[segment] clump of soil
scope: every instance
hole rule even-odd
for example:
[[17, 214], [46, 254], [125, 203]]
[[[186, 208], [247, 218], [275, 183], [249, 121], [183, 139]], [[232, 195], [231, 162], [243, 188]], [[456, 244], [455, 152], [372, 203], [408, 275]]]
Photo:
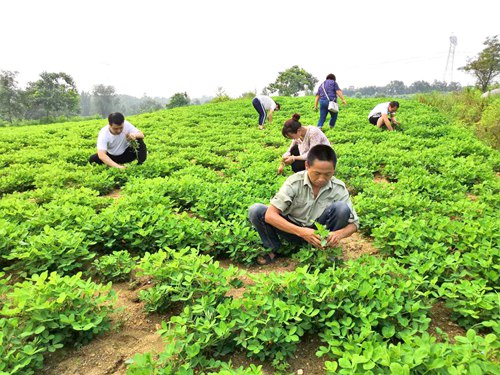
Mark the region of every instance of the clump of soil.
[[117, 188], [108, 193], [109, 194], [104, 195], [104, 197], [110, 197], [114, 199], [118, 199], [121, 198], [121, 189], [119, 188]]

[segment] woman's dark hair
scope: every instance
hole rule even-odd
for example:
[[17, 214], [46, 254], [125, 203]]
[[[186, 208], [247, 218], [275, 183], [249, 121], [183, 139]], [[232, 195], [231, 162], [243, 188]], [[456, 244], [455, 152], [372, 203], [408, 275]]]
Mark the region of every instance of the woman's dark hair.
[[391, 101], [389, 104], [390, 106], [394, 108], [394, 107], [399, 109], [399, 102], [397, 101]]
[[328, 79], [336, 81], [334, 80], [336, 80], [336, 76], [332, 73], [331, 73], [327, 75], [326, 79], [328, 80]]
[[110, 125], [113, 124], [120, 125], [124, 123], [125, 119], [123, 115], [124, 114], [118, 113], [120, 112], [117, 112], [109, 114], [108, 118], [108, 122]]
[[336, 167], [337, 157], [335, 152], [332, 147], [328, 145], [318, 144], [310, 149], [307, 158], [307, 162], [309, 166], [312, 166], [315, 160], [326, 161], [332, 161], [334, 168]]
[[276, 110], [280, 110], [280, 104], [276, 102], [275, 101], [276, 106]]
[[283, 127], [282, 132], [283, 135], [286, 139], [288, 136], [288, 134], [296, 134], [301, 127], [303, 125], [299, 122], [300, 116], [300, 114], [295, 113], [292, 117], [292, 118], [286, 121]]

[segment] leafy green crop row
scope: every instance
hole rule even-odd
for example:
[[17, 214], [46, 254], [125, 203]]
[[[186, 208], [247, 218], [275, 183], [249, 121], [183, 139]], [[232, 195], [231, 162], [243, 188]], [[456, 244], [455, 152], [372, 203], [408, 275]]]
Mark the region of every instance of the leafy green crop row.
[[[87, 164], [88, 155], [95, 152], [95, 139], [103, 120], [5, 129], [0, 136], [0, 266], [29, 283], [35, 275], [54, 271], [69, 278], [98, 273], [101, 279], [127, 277], [136, 256], [142, 256], [141, 267], [156, 285], [142, 296], [151, 310], [167, 308], [172, 301], [185, 303], [185, 310], [164, 329], [164, 336], [176, 339], [176, 348], [169, 347], [158, 359], [148, 354], [138, 358], [134, 372], [141, 363], [160, 369], [165, 365], [206, 370], [211, 366], [223, 372], [228, 364], [210, 362], [214, 354], [241, 349], [253, 357], [270, 359], [281, 369], [306, 333], [321, 334], [328, 371], [388, 373], [438, 371], [456, 373], [488, 371], [495, 347], [490, 336], [468, 336], [456, 345], [434, 342], [426, 335], [429, 306], [441, 299], [452, 311], [452, 317], [464, 327], [479, 329], [482, 335], [495, 331], [499, 313], [498, 288], [500, 228], [500, 154], [475, 139], [470, 131], [448, 123], [447, 117], [438, 111], [411, 100], [402, 100], [398, 118], [402, 123], [402, 131], [383, 132], [367, 123], [366, 115], [378, 101], [350, 99], [340, 113], [337, 128], [326, 133], [338, 155], [337, 177], [346, 182], [361, 220], [361, 233], [372, 237], [384, 260], [351, 262], [324, 274], [311, 268], [269, 279], [259, 279], [243, 301], [223, 298], [236, 272], [220, 269], [205, 256], [228, 257], [237, 262], [250, 262], [262, 251], [259, 238], [246, 219], [248, 206], [256, 202], [267, 203], [287, 176], [276, 176], [278, 161], [290, 142], [281, 136], [280, 127], [294, 112], [300, 113], [303, 124], [316, 124], [318, 114], [311, 110], [313, 98], [280, 98], [283, 110], [275, 113], [274, 124], [263, 131], [257, 131], [256, 114], [249, 101], [241, 100], [161, 111], [128, 119], [145, 133], [149, 152], [147, 163], [141, 166], [131, 165], [125, 171]], [[21, 337], [18, 330], [32, 331], [28, 326], [5, 319], [2, 323], [10, 339], [23, 339], [15, 348], [26, 346], [26, 358], [40, 358], [31, 334]], [[309, 300], [317, 291], [308, 278], [328, 284], [316, 300]], [[201, 277], [208, 269], [207, 279], [192, 288], [188, 280]], [[304, 248], [297, 255], [303, 261], [312, 261]], [[264, 325], [261, 311], [274, 315]], [[173, 353], [180, 353], [177, 362], [166, 364]], [[419, 344], [430, 350], [413, 356]], [[117, 199], [106, 195], [119, 187]], [[276, 285], [289, 278], [286, 289]], [[257, 367], [240, 373], [259, 373]], [[408, 291], [398, 290], [409, 281]], [[342, 284], [343, 292], [330, 286]], [[341, 305], [335, 298], [346, 298]], [[159, 262], [158, 271], [150, 267]]]

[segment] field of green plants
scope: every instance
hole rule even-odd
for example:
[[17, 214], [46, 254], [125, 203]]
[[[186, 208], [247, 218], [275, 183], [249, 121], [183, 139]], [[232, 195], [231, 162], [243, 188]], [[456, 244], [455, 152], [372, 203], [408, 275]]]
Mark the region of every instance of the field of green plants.
[[[281, 134], [282, 123], [297, 111], [303, 124], [316, 124], [318, 114], [312, 111], [314, 97], [279, 99], [283, 110], [274, 114], [274, 123], [263, 131], [257, 130], [257, 114], [247, 99], [161, 111], [127, 118], [146, 134], [149, 156], [144, 166], [130, 165], [125, 171], [87, 164], [87, 159], [94, 151], [98, 130], [107, 122], [96, 120], [71, 123], [5, 128], [0, 131], [0, 315], [0, 374], [32, 374], [42, 367], [46, 356], [64, 346], [82, 345], [110, 328], [110, 318], [116, 299], [111, 283], [146, 276], [153, 283], [138, 295], [148, 312], [166, 312], [181, 305], [180, 313], [161, 325], [166, 348], [160, 353], [137, 353], [127, 370], [130, 375], [169, 374], [261, 374], [259, 363], [272, 363], [277, 373], [287, 373], [287, 362], [307, 334], [319, 337], [322, 343], [318, 350], [326, 374], [500, 374], [499, 358], [500, 310], [499, 278], [500, 220], [500, 153], [478, 141], [469, 130], [452, 124], [446, 114], [413, 100], [402, 100], [398, 117], [403, 131], [383, 132], [368, 123], [367, 114], [378, 101], [350, 99], [340, 113], [336, 129], [326, 132], [338, 156], [337, 177], [346, 182], [361, 221], [361, 234], [373, 240], [380, 253], [345, 262], [327, 262], [320, 252], [305, 248], [293, 255], [300, 265], [292, 272], [255, 277], [255, 284], [246, 288], [242, 298], [227, 297], [228, 291], [242, 286], [238, 265], [252, 263], [261, 251], [259, 238], [247, 220], [247, 208], [255, 202], [267, 203], [287, 177], [275, 175], [281, 155], [290, 143]], [[452, 338], [430, 327], [430, 308], [442, 302], [467, 335]], [[234, 352], [244, 352], [256, 365], [232, 369], [229, 359]], [[219, 259], [230, 259], [234, 267], [219, 267]], [[119, 200], [107, 195], [120, 187]], [[373, 176], [383, 176], [384, 182], [376, 183]]]

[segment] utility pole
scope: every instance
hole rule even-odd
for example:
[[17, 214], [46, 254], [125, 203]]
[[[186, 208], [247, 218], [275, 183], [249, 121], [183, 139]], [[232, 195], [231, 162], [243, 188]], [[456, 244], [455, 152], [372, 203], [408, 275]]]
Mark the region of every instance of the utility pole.
[[[443, 81], [446, 82], [446, 78], [449, 72], [450, 77], [450, 81], [448, 82], [453, 82], [453, 73], [454, 59], [455, 51], [457, 43], [457, 37], [452, 35], [449, 39], [450, 39], [450, 43], [448, 55], [444, 74]], [[451, 60], [451, 68], [452, 69], [448, 70], [449, 65]]]

